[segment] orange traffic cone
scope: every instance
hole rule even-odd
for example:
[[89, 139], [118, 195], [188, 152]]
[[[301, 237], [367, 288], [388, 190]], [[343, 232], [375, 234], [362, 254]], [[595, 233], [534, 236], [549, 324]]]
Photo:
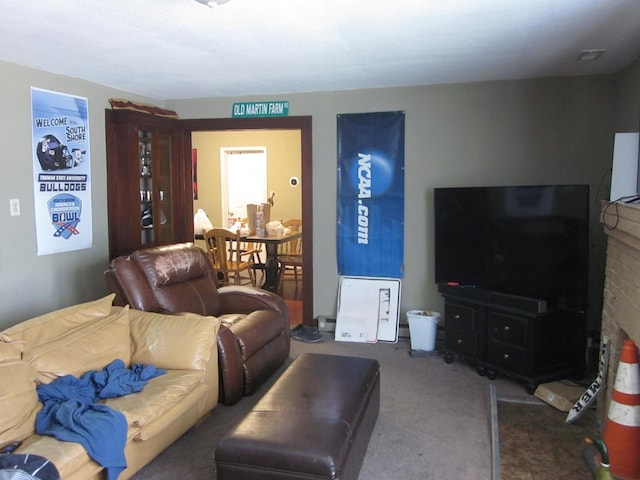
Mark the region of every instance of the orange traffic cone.
[[610, 470], [613, 475], [620, 478], [636, 480], [640, 479], [640, 370], [636, 345], [632, 339], [626, 339], [623, 345], [607, 419], [605, 425], [603, 438], [609, 450]]

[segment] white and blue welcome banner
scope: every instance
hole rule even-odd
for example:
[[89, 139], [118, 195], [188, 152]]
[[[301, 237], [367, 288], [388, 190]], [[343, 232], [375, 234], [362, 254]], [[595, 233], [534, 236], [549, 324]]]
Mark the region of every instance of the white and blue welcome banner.
[[404, 188], [404, 150], [405, 116], [403, 111], [353, 114], [340, 114], [337, 118], [338, 174], [338, 204], [337, 247], [338, 271], [339, 275], [403, 278]]
[[90, 248], [92, 244], [91, 172], [88, 111], [87, 98], [31, 87], [32, 114], [33, 176], [34, 186], [35, 216], [37, 240], [37, 255], [44, 255]]

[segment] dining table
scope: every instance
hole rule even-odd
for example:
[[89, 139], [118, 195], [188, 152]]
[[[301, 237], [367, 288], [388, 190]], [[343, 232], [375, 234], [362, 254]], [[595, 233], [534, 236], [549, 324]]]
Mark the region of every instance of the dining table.
[[[259, 243], [265, 245], [266, 257], [264, 265], [256, 265], [256, 268], [263, 269], [265, 273], [262, 288], [269, 291], [277, 293], [278, 287], [279, 264], [278, 259], [278, 247], [283, 244], [302, 237], [302, 231], [298, 232], [291, 232], [282, 236], [267, 234], [260, 236], [253, 234], [241, 235], [241, 239], [248, 242]], [[203, 234], [195, 234], [195, 240], [204, 240]]]
[[283, 235], [274, 235], [266, 234], [263, 236], [251, 235], [243, 236], [242, 239], [250, 242], [264, 244], [266, 252], [266, 257], [264, 266], [260, 266], [265, 270], [265, 277], [262, 288], [272, 292], [277, 292], [278, 286], [279, 265], [278, 258], [278, 254], [279, 246], [283, 244], [302, 237], [302, 231], [298, 232], [293, 232]]

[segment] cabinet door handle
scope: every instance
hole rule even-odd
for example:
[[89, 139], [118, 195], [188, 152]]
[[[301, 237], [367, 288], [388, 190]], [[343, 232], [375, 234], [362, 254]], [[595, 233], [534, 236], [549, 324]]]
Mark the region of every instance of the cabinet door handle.
[[460, 319], [460, 315], [459, 314], [455, 314], [454, 317], [456, 320], [459, 319]]
[[457, 338], [457, 344], [462, 344], [463, 340], [459, 338], [458, 340]]
[[510, 330], [510, 326], [509, 325], [505, 325], [504, 327], [504, 331], [507, 332]]
[[503, 353], [503, 359], [507, 360], [508, 358], [509, 360], [509, 354], [505, 353], [504, 355]]

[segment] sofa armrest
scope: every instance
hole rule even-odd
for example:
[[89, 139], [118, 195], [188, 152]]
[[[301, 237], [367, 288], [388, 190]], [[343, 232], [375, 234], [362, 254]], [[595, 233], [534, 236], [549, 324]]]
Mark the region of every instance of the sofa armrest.
[[288, 308], [282, 297], [268, 291], [255, 288], [240, 286], [224, 286], [219, 289], [222, 313], [241, 313], [248, 314], [254, 311], [266, 309], [278, 311], [281, 315], [284, 323], [288, 330], [290, 321]]
[[131, 363], [151, 364], [159, 368], [170, 369], [182, 369], [205, 370], [213, 359], [217, 369], [217, 346], [216, 339], [221, 322], [216, 317], [193, 315], [170, 315], [134, 310], [130, 310], [130, 331], [132, 346]]

